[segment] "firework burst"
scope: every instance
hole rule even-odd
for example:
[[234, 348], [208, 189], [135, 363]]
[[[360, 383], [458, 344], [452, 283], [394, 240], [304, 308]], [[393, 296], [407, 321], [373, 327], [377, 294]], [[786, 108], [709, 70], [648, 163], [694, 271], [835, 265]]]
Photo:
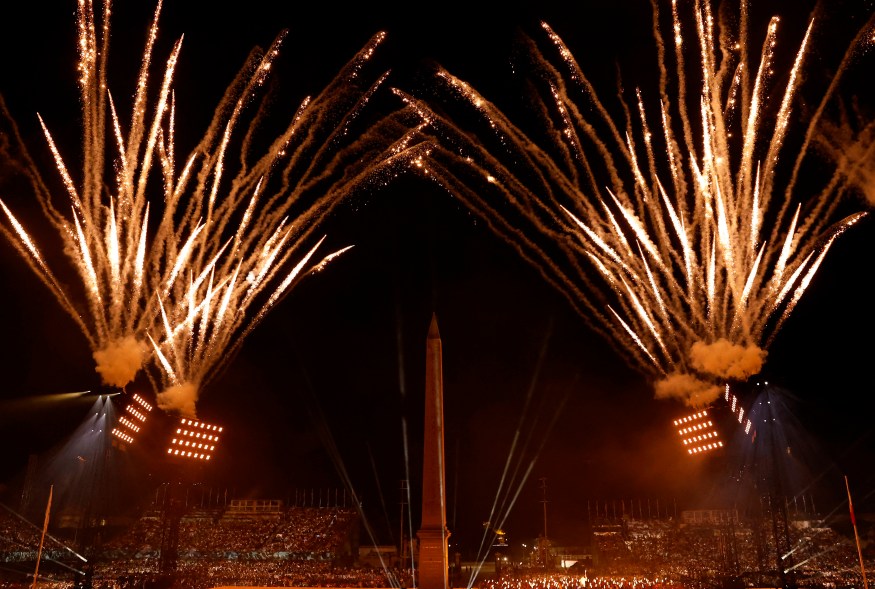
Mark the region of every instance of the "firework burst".
[[107, 83], [111, 3], [105, 3], [98, 23], [92, 0], [80, 0], [78, 7], [78, 79], [82, 117], [82, 170], [72, 171], [43, 119], [39, 119], [64, 190], [55, 190], [36, 165], [4, 105], [4, 151], [14, 154], [20, 171], [28, 178], [43, 213], [59, 236], [78, 279], [75, 289], [68, 286], [6, 202], [0, 202], [8, 224], [1, 229], [86, 335], [104, 383], [123, 388], [145, 366], [164, 409], [193, 416], [198, 392], [219, 370], [264, 315], [305, 275], [320, 269], [344, 249], [313, 259], [321, 242], [317, 227], [344, 199], [371, 183], [384, 182], [415, 154], [409, 143], [417, 131], [403, 108], [370, 119], [362, 115], [387, 78], [386, 71], [364, 80], [368, 64], [386, 35], [377, 33], [318, 95], [304, 99], [278, 133], [267, 138], [259, 131], [268, 125], [268, 81], [286, 33], [282, 33], [266, 51], [254, 49], [226, 91], [198, 145], [183, 159], [176, 154], [174, 76], [182, 45], [179, 39], [159, 68], [153, 65], [161, 3], [157, 5], [142, 55], [129, 120], [121, 117]]
[[815, 111], [803, 119], [798, 108], [817, 19], [814, 14], [785, 71], [779, 69], [779, 18], [773, 17], [765, 30], [760, 52], [751, 57], [750, 20], [746, 3], [732, 16], [727, 9], [716, 19], [709, 2], [692, 1], [688, 15], [674, 1], [664, 14], [656, 0], [652, 3], [658, 79], [656, 92], [620, 90], [617, 106], [606, 104], [554, 29], [543, 23], [544, 44], [530, 36], [523, 39], [533, 74], [528, 80], [539, 127], [527, 132], [463, 80], [438, 67], [434, 95], [403, 95], [430, 120], [436, 135], [434, 150], [421, 163], [423, 171], [474, 211], [567, 297], [578, 313], [612, 341], [633, 365], [654, 378], [657, 397], [679, 397], [692, 406], [707, 404], [720, 393], [719, 380], [744, 378], [761, 371], [768, 347], [811, 282], [834, 240], [866, 213], [841, 211], [851, 181], [843, 169], [833, 169], [816, 187], [804, 164], [813, 160], [812, 139], [860, 42], [872, 34], [872, 18], [850, 45]]

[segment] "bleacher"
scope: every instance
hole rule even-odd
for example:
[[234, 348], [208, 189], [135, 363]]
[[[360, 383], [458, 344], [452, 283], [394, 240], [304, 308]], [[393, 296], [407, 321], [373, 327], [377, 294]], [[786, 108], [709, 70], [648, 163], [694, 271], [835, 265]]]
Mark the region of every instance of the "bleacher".
[[[221, 585], [370, 587], [409, 586], [406, 572], [371, 564], [359, 562], [359, 516], [356, 510], [343, 507], [288, 507], [276, 500], [242, 500], [226, 507], [202, 506], [144, 511], [130, 527], [111, 534], [108, 529], [89, 555], [94, 589], [114, 589], [146, 586], [147, 581], [172, 576], [172, 587], [199, 589]], [[675, 517], [649, 518], [602, 518], [593, 525], [587, 574], [604, 578], [633, 577], [669, 580], [685, 588], [716, 586], [730, 576], [741, 580], [745, 586], [759, 586], [773, 569], [776, 553], [770, 522], [744, 518], [730, 511], [700, 510]], [[854, 543], [821, 520], [808, 517], [789, 520], [792, 551], [784, 563], [799, 588], [849, 587], [860, 585], [859, 565]], [[39, 536], [33, 525], [0, 510], [0, 589], [27, 587], [21, 581], [34, 562]], [[72, 587], [72, 570], [85, 568], [55, 543], [48, 544], [45, 556], [69, 567], [47, 566], [45, 575], [68, 579]], [[166, 569], [168, 546], [176, 551], [171, 570]], [[873, 555], [871, 547], [863, 555], [871, 563]], [[176, 535], [173, 542], [167, 542], [171, 529]], [[18, 576], [1, 572], [4, 567]], [[506, 574], [519, 574], [525, 571], [515, 570]]]

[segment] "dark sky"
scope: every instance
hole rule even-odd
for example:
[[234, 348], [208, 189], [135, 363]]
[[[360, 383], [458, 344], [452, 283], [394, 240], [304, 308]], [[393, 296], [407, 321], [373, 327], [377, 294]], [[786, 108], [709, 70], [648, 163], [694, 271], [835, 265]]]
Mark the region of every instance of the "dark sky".
[[[515, 432], [528, 444], [510, 459], [512, 468], [534, 465], [505, 526], [513, 540], [534, 536], [543, 528], [540, 479], [546, 480], [551, 532], [573, 541], [584, 518], [586, 499], [686, 496], [690, 486], [711, 484], [704, 463], [686, 460], [668, 427], [680, 407], [653, 399], [648, 381], [624, 362], [527, 264], [451, 197], [412, 177], [359, 197], [334, 214], [325, 229], [333, 245], [356, 244], [354, 249], [292, 292], [249, 337], [239, 355], [202, 395], [200, 416], [227, 425], [224, 453], [210, 476], [253, 497], [283, 497], [289, 488], [342, 487], [337, 464], [342, 464], [379, 530], [395, 529], [402, 478], [418, 493], [425, 338], [432, 313], [437, 314], [443, 345], [449, 521], [457, 536], [469, 542], [488, 515]], [[218, 9], [215, 3], [170, 0], [165, 7], [164, 43], [185, 33], [176, 100], [187, 125], [200, 130], [223, 88], [252, 45], [267, 45], [283, 26], [291, 29], [276, 76], [291, 101], [320, 90], [375, 31], [389, 32], [382, 57], [401, 81], [414, 74], [421, 59], [437, 60], [502, 105], [511, 97], [502, 94], [515, 28], [544, 19], [567, 41], [581, 66], [611, 73], [615, 56], [628, 64], [648, 55], [648, 3], [630, 0], [598, 4], [598, 9], [561, 2], [514, 3], [489, 15], [462, 1], [401, 9], [366, 2], [349, 9], [327, 2], [305, 7], [255, 0]], [[872, 286], [873, 227], [870, 219], [841, 238], [772, 348], [767, 366], [798, 399], [804, 434], [823, 446], [836, 465], [822, 483], [843, 492], [840, 470], [863, 474], [872, 457]], [[91, 389], [99, 384], [85, 339], [10, 246], [0, 245], [4, 385], [0, 389], [0, 482], [14, 480], [31, 454], [63, 442], [83, 417], [86, 405], [20, 403], [46, 394]], [[26, 2], [0, 24], [0, 89], [36, 151], [36, 111], [68, 141], [61, 150], [75, 151], [74, 2], [48, 7]], [[150, 11], [117, 2], [114, 46], [119, 93], [130, 87], [133, 64]], [[867, 15], [874, 9], [870, 1], [831, 3], [831, 14]], [[873, 480], [859, 480], [861, 493], [873, 493]], [[409, 475], [405, 473], [404, 428], [409, 448]]]

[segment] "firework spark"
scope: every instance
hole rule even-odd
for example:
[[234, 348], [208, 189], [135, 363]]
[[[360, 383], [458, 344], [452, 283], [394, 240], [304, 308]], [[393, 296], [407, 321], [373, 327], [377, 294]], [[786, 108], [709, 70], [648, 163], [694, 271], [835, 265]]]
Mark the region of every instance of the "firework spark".
[[1, 229], [86, 335], [104, 383], [123, 388], [143, 367], [156, 388], [161, 408], [193, 416], [198, 393], [270, 309], [306, 274], [317, 271], [344, 250], [328, 254], [319, 263], [311, 263], [322, 240], [313, 245], [320, 223], [347, 197], [371, 183], [384, 181], [416, 153], [410, 139], [418, 132], [403, 108], [369, 119], [362, 115], [387, 78], [384, 71], [365, 81], [366, 67], [386, 35], [377, 33], [318, 95], [304, 99], [280, 133], [265, 139], [259, 132], [268, 120], [268, 81], [285, 34], [281, 33], [267, 51], [253, 50], [226, 91], [198, 144], [183, 161], [176, 153], [174, 75], [182, 44], [178, 39], [159, 71], [160, 81], [153, 88], [153, 60], [162, 3], [158, 2], [142, 54], [129, 122], [122, 119], [107, 85], [111, 3], [106, 2], [98, 25], [92, 0], [80, 0], [77, 14], [79, 87], [82, 119], [82, 170], [72, 171], [42, 117], [40, 122], [64, 189], [54, 190], [29, 154], [12, 118], [2, 102], [4, 151], [16, 151], [18, 166], [33, 188], [43, 213], [59, 236], [78, 279], [77, 288], [69, 288], [5, 201], [0, 203], [9, 225]]
[[539, 128], [527, 132], [465, 82], [439, 66], [431, 98], [401, 93], [429, 119], [437, 137], [431, 155], [420, 163], [424, 172], [474, 211], [567, 297], [578, 313], [615, 344], [631, 364], [654, 378], [657, 397], [678, 397], [695, 406], [707, 404], [719, 394], [718, 380], [745, 378], [761, 370], [769, 346], [813, 278], [834, 240], [866, 214], [858, 211], [846, 216], [839, 206], [849, 186], [848, 176], [837, 168], [816, 188], [804, 165], [812, 155], [812, 137], [846, 70], [853, 64], [854, 46], [872, 32], [872, 18], [845, 54], [817, 109], [803, 121], [798, 106], [816, 21], [813, 15], [785, 73], [778, 75], [778, 17], [768, 23], [757, 62], [750, 60], [750, 19], [745, 2], [735, 16], [725, 12], [716, 20], [708, 2], [693, 1], [689, 20], [674, 1], [666, 15], [653, 0], [653, 31], [658, 59], [658, 89], [651, 102], [643, 89], [628, 93], [621, 88], [615, 114], [599, 95], [562, 40], [547, 24], [542, 25], [547, 47], [528, 36], [524, 41], [534, 76], [529, 78]]

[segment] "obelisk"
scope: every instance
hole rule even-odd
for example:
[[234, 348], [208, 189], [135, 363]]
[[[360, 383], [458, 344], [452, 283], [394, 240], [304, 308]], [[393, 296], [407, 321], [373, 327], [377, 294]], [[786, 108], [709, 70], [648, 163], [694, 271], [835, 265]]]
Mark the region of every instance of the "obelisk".
[[446, 523], [443, 405], [442, 366], [441, 342], [435, 314], [433, 315], [427, 338], [425, 393], [421, 526], [417, 534], [419, 541], [419, 573], [418, 588], [423, 589], [448, 589], [448, 532]]

